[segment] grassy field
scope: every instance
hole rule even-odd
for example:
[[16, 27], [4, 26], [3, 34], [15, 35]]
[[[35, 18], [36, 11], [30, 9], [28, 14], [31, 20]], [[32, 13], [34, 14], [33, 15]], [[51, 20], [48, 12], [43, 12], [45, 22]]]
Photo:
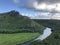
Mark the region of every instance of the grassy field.
[[15, 45], [23, 43], [30, 40], [34, 39], [40, 35], [41, 33], [42, 35], [42, 33], [45, 28], [45, 27], [32, 20], [28, 17], [27, 16], [23, 16], [20, 14], [18, 13], [20, 12], [15, 11], [12, 11], [8, 12], [0, 14], [0, 45]]
[[20, 44], [24, 42], [28, 41], [35, 38], [40, 34], [38, 33], [18, 33], [14, 34], [0, 34], [0, 45], [15, 45]]

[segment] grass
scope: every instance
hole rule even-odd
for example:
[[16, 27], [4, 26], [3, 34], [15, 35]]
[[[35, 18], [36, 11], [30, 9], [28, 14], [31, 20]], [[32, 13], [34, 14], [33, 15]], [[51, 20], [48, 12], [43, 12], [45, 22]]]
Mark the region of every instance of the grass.
[[[45, 27], [32, 20], [28, 17], [27, 16], [23, 16], [20, 14], [18, 13], [20, 12], [14, 11], [10, 11], [12, 12], [8, 12], [0, 14], [0, 45], [15, 45], [20, 44], [33, 39], [37, 37], [38, 35], [42, 34], [42, 33], [45, 28]], [[38, 33], [37, 34], [37, 32], [38, 32]], [[14, 33], [14, 34], [13, 35], [13, 33]]]
[[17, 33], [15, 34], [0, 34], [0, 45], [15, 45], [23, 43], [32, 39], [36, 38], [39, 34], [40, 33]]

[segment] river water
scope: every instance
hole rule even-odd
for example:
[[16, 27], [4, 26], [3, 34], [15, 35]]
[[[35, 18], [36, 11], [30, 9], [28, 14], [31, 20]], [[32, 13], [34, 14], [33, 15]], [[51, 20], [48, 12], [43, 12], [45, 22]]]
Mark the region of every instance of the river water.
[[29, 45], [31, 42], [36, 41], [41, 41], [45, 39], [49, 36], [51, 35], [52, 31], [51, 30], [53, 29], [49, 28], [45, 28], [47, 29], [44, 29], [43, 34], [42, 34], [37, 38], [29, 42], [27, 42], [20, 45]]
[[52, 28], [47, 28], [45, 29], [44, 30], [44, 31], [42, 35], [41, 35], [37, 38], [34, 40], [40, 40], [40, 41], [45, 39], [49, 36], [50, 36], [52, 32], [51, 29]]

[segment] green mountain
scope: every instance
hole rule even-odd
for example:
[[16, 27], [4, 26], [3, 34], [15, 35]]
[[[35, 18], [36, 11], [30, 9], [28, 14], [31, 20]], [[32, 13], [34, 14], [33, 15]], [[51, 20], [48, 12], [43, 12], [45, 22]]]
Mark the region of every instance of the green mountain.
[[0, 14], [0, 33], [12, 33], [25, 32], [40, 32], [41, 33], [45, 27], [39, 24], [32, 20], [28, 17], [27, 16], [23, 16], [20, 14], [19, 13], [19, 12], [13, 10], [13, 11], [8, 12]]

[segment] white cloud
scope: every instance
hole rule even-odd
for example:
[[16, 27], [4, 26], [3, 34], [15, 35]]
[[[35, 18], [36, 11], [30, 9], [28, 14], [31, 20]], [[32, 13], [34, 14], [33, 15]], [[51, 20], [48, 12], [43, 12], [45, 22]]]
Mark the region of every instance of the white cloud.
[[29, 14], [25, 16], [31, 17], [29, 18], [34, 19], [56, 19], [60, 20], [60, 13], [56, 13], [55, 15], [51, 15], [51, 13], [41, 13], [39, 14], [40, 13], [33, 15], [29, 15]]
[[57, 3], [57, 6], [55, 10], [60, 12], [60, 3]]
[[[30, 9], [40, 10], [52, 12], [57, 11], [55, 12], [60, 12], [60, 1], [58, 0], [46, 0], [48, 1], [45, 0], [24, 0], [23, 1], [24, 3], [23, 7], [23, 8]], [[50, 18], [55, 19], [60, 19], [60, 13], [55, 13], [53, 16], [51, 12], [49, 16], [48, 12], [47, 14], [43, 13], [44, 14], [36, 14], [33, 16], [34, 15], [30, 15], [31, 18], [35, 18], [44, 19], [52, 19]], [[14, 1], [16, 4], [21, 2], [19, 1], [22, 1], [22, 0], [14, 0]], [[48, 2], [50, 3], [48, 5], [47, 1]], [[43, 2], [40, 2], [41, 1]], [[49, 1], [50, 1], [51, 2], [49, 2]], [[27, 16], [28, 16], [28, 15], [27, 14]], [[20, 5], [21, 5], [21, 4], [20, 4]]]
[[[52, 4], [48, 4], [46, 2], [51, 0], [47, 0], [47, 1], [44, 0], [45, 2], [39, 3], [38, 0], [13, 0], [17, 4], [17, 3], [20, 3], [20, 1], [23, 1], [24, 2], [23, 4], [25, 4], [23, 5], [23, 8], [26, 8], [26, 9], [44, 10], [44, 11], [47, 10], [47, 11], [53, 11], [54, 10], [54, 11], [57, 11], [60, 12], [60, 3], [57, 2]], [[20, 5], [21, 6], [21, 4]], [[43, 1], [43, 0], [42, 0]], [[52, 1], [52, 0], [51, 1]], [[57, 5], [57, 6], [56, 5]]]
[[59, 13], [55, 13], [57, 14], [53, 15], [53, 19], [60, 19], [60, 14]]
[[34, 8], [37, 10], [42, 10], [53, 11], [53, 10], [59, 12], [60, 12], [60, 3], [52, 4], [45, 4], [47, 3], [38, 4], [36, 1], [34, 4]]
[[45, 10], [47, 6], [45, 3], [39, 4], [36, 2], [33, 4], [35, 9], [40, 10]]

